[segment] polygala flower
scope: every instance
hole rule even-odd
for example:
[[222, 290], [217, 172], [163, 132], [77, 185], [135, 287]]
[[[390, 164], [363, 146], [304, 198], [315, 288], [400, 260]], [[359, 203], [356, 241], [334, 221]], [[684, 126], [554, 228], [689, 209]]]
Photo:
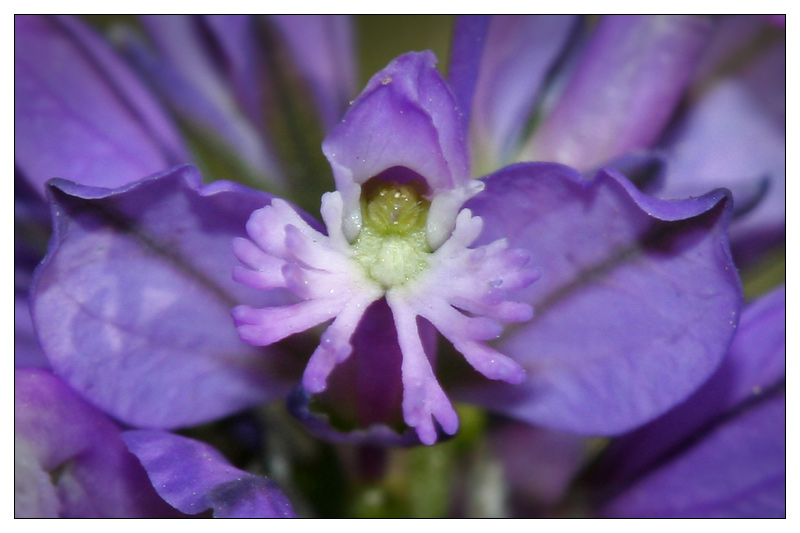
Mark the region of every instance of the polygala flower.
[[[533, 312], [529, 305], [507, 300], [509, 292], [521, 289], [535, 280], [536, 272], [524, 268], [530, 259], [524, 251], [510, 249], [505, 239], [470, 249], [482, 230], [482, 221], [467, 209], [460, 210], [454, 220], [452, 209], [483, 187], [465, 187], [431, 195], [420, 192], [413, 182], [382, 181], [379, 174], [362, 201], [363, 206], [346, 212], [340, 192], [327, 193], [322, 200], [322, 215], [328, 231], [326, 235], [313, 228], [281, 199], [253, 214], [247, 226], [251, 240], [235, 240], [235, 253], [248, 268], [235, 270], [235, 279], [259, 289], [287, 288], [303, 301], [292, 305], [260, 309], [240, 305], [233, 311], [238, 330], [245, 342], [267, 345], [332, 319], [303, 375], [303, 385], [311, 394], [325, 391], [327, 378], [335, 365], [344, 361], [352, 353], [351, 337], [369, 305], [384, 296], [392, 310], [403, 356], [404, 420], [417, 430], [423, 443], [432, 444], [436, 439], [434, 417], [448, 434], [455, 434], [458, 424], [456, 413], [435, 377], [418, 332], [417, 316], [430, 321], [477, 370], [489, 378], [518, 383], [524, 379], [524, 368], [484, 343], [499, 336], [503, 322], [527, 321]], [[356, 237], [348, 241], [343, 228], [346, 223], [355, 221]], [[442, 227], [453, 227], [442, 243]]]
[[[490, 30], [483, 54], [454, 50], [450, 84], [437, 72], [432, 52], [404, 54], [376, 74], [322, 143], [337, 189], [322, 196], [322, 224], [288, 200], [221, 179], [204, 186], [196, 169], [179, 165], [136, 182], [106, 170], [144, 153], [143, 168], [172, 163], [180, 150], [159, 151], [159, 138], [175, 140], [155, 105], [140, 92], [113, 90], [129, 74], [105, 55], [103, 64], [87, 59], [85, 31], [70, 19], [21, 19], [20, 40], [57, 44], [83, 67], [103, 105], [149, 150], [126, 150], [79, 90], [60, 93], [62, 70], [41, 68], [20, 45], [17, 109], [32, 116], [31, 124], [53, 119], [63, 131], [94, 122], [105, 127], [84, 129], [88, 143], [110, 160], [95, 171], [90, 157], [67, 161], [74, 181], [45, 179], [59, 173], [56, 157], [42, 162], [27, 149], [38, 137], [57, 147], [58, 129], [50, 137], [20, 128], [19, 172], [50, 200], [54, 237], [32, 283], [31, 311], [39, 342], [55, 372], [107, 413], [133, 428], [174, 429], [205, 423], [255, 405], [286, 397], [298, 376], [294, 365], [308, 363], [302, 375], [303, 394], [325, 400], [291, 410], [323, 415], [332, 408], [331, 429], [366, 428], [380, 432], [366, 439], [383, 445], [399, 442], [385, 437], [388, 427], [406, 443], [408, 426], [427, 444], [458, 429], [450, 396], [538, 425], [581, 434], [612, 434], [626, 431], [663, 412], [697, 388], [720, 362], [736, 326], [741, 289], [726, 245], [730, 203], [722, 190], [686, 200], [662, 201], [645, 195], [613, 169], [590, 173], [554, 163], [519, 163], [471, 180], [468, 130], [473, 102], [477, 118], [487, 95], [470, 75], [469, 61], [482, 57], [489, 72], [496, 42]], [[205, 36], [216, 36], [229, 59], [251, 57], [224, 38], [229, 23], [252, 29], [245, 19], [208, 19]], [[437, 330], [482, 378], [435, 345]], [[636, 18], [608, 30], [622, 38], [651, 22]], [[689, 17], [667, 27], [678, 31], [705, 31], [708, 25]], [[212, 78], [227, 72], [210, 57], [200, 63]], [[298, 334], [332, 320], [322, 337]], [[650, 120], [645, 112], [639, 120], [627, 120], [618, 128], [636, 128]], [[57, 117], [40, 113], [44, 103], [65, 111]], [[471, 45], [472, 26], [455, 37]], [[184, 83], [199, 84], [194, 71], [183, 73]], [[681, 45], [674, 53], [681, 59], [689, 52]], [[130, 115], [130, 107], [150, 111]]]
[[[278, 200], [254, 213], [246, 227], [251, 240], [236, 239], [235, 254], [247, 267], [234, 270], [235, 279], [258, 289], [288, 289], [302, 301], [295, 304], [259, 309], [241, 305], [233, 311], [240, 337], [251, 344], [267, 345], [332, 319], [303, 374], [303, 386], [311, 393], [323, 392], [332, 369], [352, 354], [351, 338], [369, 305], [384, 296], [392, 311], [402, 355], [403, 409], [405, 422], [416, 429], [422, 442], [430, 444], [436, 441], [435, 419], [449, 435], [458, 431], [457, 413], [436, 379], [418, 332], [418, 316], [432, 323], [477, 370], [487, 377], [517, 384], [524, 379], [524, 368], [484, 342], [499, 337], [504, 322], [528, 321], [533, 311], [529, 305], [511, 301], [509, 295], [533, 282], [537, 273], [526, 266], [530, 258], [525, 251], [510, 249], [506, 239], [471, 248], [482, 231], [482, 221], [462, 205], [484, 188], [481, 182], [468, 180], [465, 161], [453, 146], [442, 147], [438, 139], [412, 139], [404, 114], [411, 123], [455, 112], [454, 100], [433, 68], [435, 58], [430, 53], [403, 55], [373, 79], [323, 147], [334, 169], [339, 190], [323, 195], [321, 212], [328, 234], [315, 230], [286, 202]], [[360, 123], [360, 115], [381, 100], [387, 100], [385, 121], [406, 129], [399, 138], [376, 139], [382, 150], [400, 152], [392, 162], [371, 158], [376, 148], [348, 144], [355, 133], [348, 121]], [[403, 157], [399, 143], [407, 143], [403, 151], [421, 147], [425, 152], [448, 149], [452, 152], [432, 153], [427, 161]], [[456, 144], [455, 132], [444, 132], [452, 137], [446, 141]]]
[[[470, 452], [447, 461], [482, 461], [478, 443], [492, 443], [519, 474], [496, 477], [495, 485], [534, 494], [536, 512], [572, 495], [570, 482], [589, 456], [584, 438], [620, 436], [622, 464], [613, 463], [607, 514], [644, 514], [624, 477], [644, 463], [657, 478], [641, 478], [649, 507], [683, 479], [727, 438], [729, 425], [757, 428], [781, 415], [780, 379], [771, 373], [768, 416], [749, 411], [758, 399], [711, 401], [739, 366], [730, 364], [775, 323], [780, 297], [739, 325], [743, 295], [737, 268], [784, 239], [785, 143], [782, 34], [761, 17], [640, 16], [457, 17], [446, 77], [439, 73], [433, 52], [406, 52], [375, 74], [357, 97], [353, 31], [348, 17], [154, 16], [112, 33], [127, 61], [75, 17], [17, 17], [15, 21], [15, 356], [22, 401], [18, 401], [19, 472], [26, 514], [58, 514], [59, 500], [70, 514], [136, 515], [169, 512], [223, 516], [291, 516], [293, 509], [267, 473], [288, 491], [302, 514], [331, 515], [385, 497], [379, 514], [395, 514], [388, 473], [402, 464], [384, 448], [434, 443], [455, 436]], [[400, 499], [410, 500], [421, 470], [414, 466], [401, 476]], [[786, 467], [768, 459], [740, 487], [750, 486]], [[79, 467], [91, 495], [75, 497], [68, 467]], [[81, 430], [75, 443], [90, 453], [57, 448], [70, 425]], [[76, 408], [52, 417], [44, 389]], [[484, 419], [483, 412], [508, 417], [506, 437]], [[454, 450], [446, 444], [407, 452], [428, 458]], [[157, 506], [142, 508], [127, 498], [141, 488]], [[330, 442], [342, 443], [352, 464], [334, 460]], [[297, 432], [283, 410], [266, 406], [280, 401], [307, 431]], [[440, 499], [478, 491], [453, 485]], [[749, 446], [728, 448], [731, 457], [749, 457]], [[120, 487], [119, 498], [104, 498], [105, 485]], [[240, 440], [226, 429], [258, 430]], [[743, 34], [751, 50], [739, 63]], [[698, 448], [677, 449], [699, 434]], [[673, 471], [666, 458], [687, 458]], [[712, 418], [720, 433], [704, 432]], [[348, 476], [347, 491], [334, 484]], [[624, 453], [627, 442], [641, 454]]]
[[[518, 301], [518, 295], [540, 275], [527, 250], [513, 247], [505, 236], [478, 243], [485, 222], [464, 204], [473, 199], [479, 201], [486, 182], [470, 179], [460, 112], [450, 89], [435, 69], [435, 57], [430, 53], [411, 53], [401, 56], [374, 77], [322, 145], [333, 169], [337, 190], [323, 195], [321, 209], [326, 232], [306, 221], [290, 204], [278, 198], [253, 214], [247, 224], [248, 239], [235, 239], [234, 251], [244, 266], [234, 269], [234, 279], [259, 290], [287, 289], [297, 300], [292, 304], [259, 308], [245, 305], [235, 308], [233, 314], [240, 337], [250, 344], [268, 345], [331, 320], [305, 370], [302, 383], [308, 393], [323, 393], [333, 369], [352, 355], [352, 337], [373, 303], [383, 297], [390, 308], [401, 354], [402, 410], [405, 423], [416, 430], [422, 443], [431, 444], [437, 440], [436, 421], [447, 435], [456, 433], [459, 424], [455, 410], [436, 377], [420, 333], [422, 319], [434, 326], [475, 369], [489, 379], [518, 384], [525, 380], [526, 370], [516, 361], [486, 343], [499, 337], [505, 323], [529, 321], [534, 311], [529, 303]], [[538, 167], [521, 167], [509, 173], [534, 174]]]

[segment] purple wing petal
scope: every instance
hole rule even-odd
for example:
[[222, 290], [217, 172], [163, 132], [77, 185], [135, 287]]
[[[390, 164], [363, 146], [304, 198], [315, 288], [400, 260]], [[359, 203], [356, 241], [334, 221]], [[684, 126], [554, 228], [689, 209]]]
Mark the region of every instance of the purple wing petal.
[[735, 330], [741, 298], [741, 288], [727, 248], [726, 224], [729, 216], [728, 201], [721, 191], [691, 201], [665, 202], [641, 195], [626, 179], [600, 171], [594, 180], [583, 180], [577, 171], [555, 164], [522, 164], [509, 167], [486, 179], [487, 190], [466, 205], [485, 220], [483, 243], [507, 235], [511, 246], [528, 250], [531, 264], [541, 268], [542, 277], [517, 297], [534, 306], [535, 318], [504, 334], [496, 348], [526, 367], [527, 381], [514, 387], [494, 384], [471, 390], [472, 400], [529, 422], [578, 433], [612, 434], [624, 431], [657, 416], [687, 397], [714, 371], [726, 351]]
[[684, 91], [711, 28], [711, 20], [694, 16], [608, 16], [603, 18], [587, 45], [583, 56], [558, 103], [517, 159], [532, 161], [553, 161], [571, 165], [583, 170], [593, 168], [628, 151], [646, 147], [657, 139]]
[[180, 167], [120, 190], [92, 189], [61, 181], [50, 184], [56, 231], [47, 257], [37, 273], [33, 295], [34, 320], [43, 348], [60, 375], [99, 406], [129, 424], [142, 427], [172, 427], [200, 423], [282, 395], [286, 390], [273, 373], [281, 359], [280, 350], [250, 348], [239, 339], [229, 313], [237, 302], [279, 305], [285, 301], [281, 295], [268, 295], [258, 302], [247, 288], [233, 281], [231, 273], [236, 261], [231, 249], [231, 239], [243, 235], [248, 214], [269, 202], [269, 196], [223, 181], [201, 188], [199, 174], [191, 167]]
[[[577, 22], [577, 17], [556, 15], [538, 16], [505, 15], [492, 17], [481, 61], [480, 72], [473, 102], [473, 111], [470, 127], [470, 143], [474, 162], [480, 161], [479, 168], [493, 171], [509, 162], [520, 142], [523, 128], [530, 118], [546, 76], [562, 52]], [[474, 172], [482, 176], [486, 172]]]
[[15, 398], [15, 516], [20, 518], [53, 516], [68, 517], [135, 517], [174, 516], [176, 511], [159, 498], [138, 461], [128, 451], [121, 439], [119, 429], [107, 416], [83, 400], [62, 381], [44, 369], [20, 368], [15, 370], [14, 388]]
[[274, 482], [267, 478], [242, 471], [232, 466], [219, 452], [209, 445], [184, 437], [165, 432], [149, 430], [126, 431], [122, 436], [132, 453], [138, 457], [160, 496], [180, 511], [189, 514], [196, 514], [212, 508], [215, 518], [287, 518], [295, 516], [289, 502]]
[[23, 175], [44, 196], [44, 183], [55, 176], [94, 186], [118, 187], [188, 159], [171, 124], [145, 88], [101, 39], [75, 19], [59, 17], [15, 16], [15, 160]]
[[431, 194], [454, 189], [465, 184], [469, 178], [468, 157], [464, 133], [455, 100], [444, 80], [435, 68], [436, 58], [431, 52], [405, 54], [396, 59], [383, 70], [375, 75], [342, 120], [323, 142], [323, 150], [333, 169], [337, 190], [341, 192], [348, 212], [358, 205], [358, 186], [377, 174], [393, 167], [405, 167], [425, 178]]
[[603, 510], [603, 515], [613, 517], [679, 517], [776, 518], [786, 516], [786, 406], [785, 392], [781, 390], [739, 413], [707, 434], [699, 441], [625, 492]]

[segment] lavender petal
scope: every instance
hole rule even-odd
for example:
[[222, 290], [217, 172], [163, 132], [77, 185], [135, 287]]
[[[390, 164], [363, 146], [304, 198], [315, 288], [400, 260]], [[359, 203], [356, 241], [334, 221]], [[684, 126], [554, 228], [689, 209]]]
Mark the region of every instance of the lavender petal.
[[167, 517], [176, 515], [175, 511], [158, 497], [137, 460], [128, 451], [121, 439], [119, 428], [105, 415], [80, 397], [55, 375], [43, 369], [21, 368], [15, 370], [14, 388], [15, 398], [15, 517]]
[[586, 170], [602, 164], [629, 151], [646, 147], [656, 140], [672, 114], [690, 79], [691, 74], [712, 27], [710, 19], [693, 16], [605, 16], [585, 47], [585, 52], [558, 103], [519, 155], [517, 160], [558, 162]]
[[171, 166], [189, 160], [170, 121], [138, 79], [101, 39], [76, 19], [64, 17], [15, 16], [15, 161], [23, 176], [44, 196], [44, 183], [55, 176], [93, 186], [118, 187]]
[[231, 239], [243, 235], [249, 213], [271, 201], [269, 196], [232, 183], [218, 182], [202, 187], [197, 171], [191, 167], [180, 167], [119, 190], [95, 189], [56, 180], [49, 185], [55, 228], [50, 251], [36, 275], [33, 292], [33, 317], [43, 348], [58, 373], [89, 399], [127, 424], [140, 427], [167, 428], [201, 423], [283, 395], [288, 387], [276, 373], [283, 359], [280, 349], [254, 349], [240, 341], [229, 315], [236, 302], [278, 305], [286, 301], [283, 294], [256, 295], [230, 278], [236, 260], [231, 249]]
[[221, 518], [289, 518], [295, 516], [290, 503], [274, 482], [265, 477], [248, 473], [234, 467], [214, 448], [204, 443], [181, 436], [154, 430], [135, 430], [123, 433], [122, 437], [132, 453], [138, 457], [160, 496], [180, 511], [194, 515], [212, 508], [214, 517]]
[[486, 179], [487, 190], [466, 205], [485, 221], [481, 243], [507, 235], [511, 246], [528, 250], [531, 264], [541, 268], [542, 277], [515, 297], [534, 306], [535, 318], [505, 333], [495, 347], [525, 367], [528, 380], [513, 387], [495, 384], [469, 388], [464, 398], [517, 418], [552, 428], [586, 434], [612, 434], [626, 431], [659, 415], [687, 397], [707, 379], [721, 361], [735, 331], [741, 299], [740, 284], [728, 250], [726, 228], [731, 208], [722, 190], [694, 200], [667, 203], [641, 194], [623, 177], [601, 171], [594, 180], [584, 180], [577, 171], [554, 164], [520, 164], [509, 167]]

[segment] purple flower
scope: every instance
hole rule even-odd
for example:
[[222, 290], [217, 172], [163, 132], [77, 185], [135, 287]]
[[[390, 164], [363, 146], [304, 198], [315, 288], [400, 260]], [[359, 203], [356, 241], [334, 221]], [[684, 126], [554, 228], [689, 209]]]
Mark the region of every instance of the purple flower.
[[[580, 177], [564, 166], [531, 164], [509, 167], [482, 181], [468, 180], [467, 156], [458, 109], [429, 54], [406, 54], [377, 74], [322, 146], [334, 170], [338, 190], [323, 197], [322, 212], [328, 235], [311, 228], [288, 203], [276, 200], [251, 216], [247, 229], [250, 239], [235, 241], [235, 252], [247, 268], [236, 270], [236, 279], [258, 289], [289, 289], [300, 301], [283, 307], [238, 307], [233, 311], [239, 333], [249, 344], [266, 345], [334, 318], [304, 372], [303, 385], [311, 393], [322, 392], [333, 369], [352, 354], [351, 338], [371, 303], [384, 297], [391, 311], [402, 357], [403, 417], [426, 444], [436, 441], [436, 421], [448, 435], [457, 431], [456, 414], [434, 374], [419, 331], [418, 317], [433, 325], [473, 367], [488, 378], [518, 384], [526, 379], [524, 365], [530, 369], [525, 386], [473, 387], [466, 395], [526, 419], [576, 431], [612, 433], [654, 414], [677, 392], [695, 388], [723, 354], [705, 343], [726, 344], [735, 323], [737, 288], [714, 235], [698, 227], [680, 236], [670, 235], [647, 217], [665, 221], [707, 217], [709, 229], [723, 220], [719, 194], [680, 204], [666, 204], [640, 195], [622, 178], [604, 171], [582, 186]], [[678, 347], [693, 360], [663, 389], [642, 403], [634, 391]], [[603, 420], [596, 419], [603, 400], [594, 399], [591, 414], [584, 408], [592, 387], [576, 388], [576, 381], [602, 387], [617, 383]], [[555, 298], [560, 311], [530, 322], [532, 303]], [[484, 343], [500, 336], [503, 322], [528, 322], [501, 344], [500, 352]], [[692, 335], [680, 307], [699, 319], [708, 312], [718, 317]], [[577, 347], [574, 362], [582, 369], [540, 371], [549, 354], [564, 368]], [[654, 310], [661, 306], [670, 310], [683, 333], [679, 340], [671, 332], [670, 320]], [[586, 342], [596, 332], [604, 338], [588, 347], [569, 334], [579, 323]], [[657, 295], [647, 308], [631, 304], [630, 292]], [[582, 278], [590, 274], [609, 280], [619, 276], [620, 290]], [[670, 268], [682, 282], [674, 283], [650, 272]], [[537, 270], [527, 267], [529, 261], [550, 277], [537, 292]], [[585, 375], [587, 352], [598, 364], [594, 375]], [[636, 351], [640, 366], [615, 359]], [[680, 259], [689, 249], [702, 266]], [[597, 316], [601, 309], [614, 309], [607, 323]], [[568, 214], [573, 201], [584, 219]], [[631, 404], [624, 407], [624, 389], [631, 390]], [[590, 201], [598, 211], [577, 207]], [[622, 365], [633, 371], [627, 376], [619, 372]], [[553, 393], [553, 406], [546, 399], [548, 388]], [[556, 207], [550, 218], [538, 215]], [[691, 288], [701, 278], [703, 289]]]
[[[666, 162], [662, 184], [655, 193], [664, 198], [678, 198], [699, 194], [706, 188], [721, 186], [729, 188], [737, 200], [736, 217], [731, 230], [732, 245], [740, 266], [745, 266], [785, 240], [785, 159], [786, 155], [785, 110], [786, 91], [785, 68], [785, 44], [773, 41], [756, 60], [729, 76], [707, 75], [697, 102], [676, 125], [663, 144]], [[725, 21], [724, 34], [716, 39], [726, 44], [730, 33], [758, 33], [758, 19], [745, 18]], [[712, 58], [706, 62], [716, 66]]]
[[[735, 327], [739, 286], [726, 253], [724, 196], [716, 193], [692, 201], [665, 203], [643, 196], [619, 175], [604, 171], [588, 181], [567, 167], [537, 163], [509, 167], [482, 181], [469, 180], [468, 155], [459, 109], [429, 53], [404, 55], [378, 74], [322, 146], [333, 167], [337, 191], [324, 196], [323, 213], [328, 235], [284, 201], [221, 182], [202, 189], [186, 168], [111, 193], [63, 183], [50, 185], [57, 223], [53, 245], [37, 277], [33, 311], [43, 345], [56, 371], [113, 415], [135, 426], [169, 428], [200, 423], [282, 395], [279, 340], [336, 317], [304, 372], [303, 384], [312, 393], [322, 392], [331, 371], [351, 353], [350, 341], [371, 303], [385, 296], [397, 336], [386, 340], [401, 349], [402, 420], [427, 443], [436, 441], [436, 420], [449, 435], [457, 430], [455, 411], [435, 376], [424, 330], [433, 325], [484, 376], [522, 385], [487, 386], [486, 381], [463, 389], [465, 398], [534, 423], [585, 433], [621, 432], [664, 411], [702, 383], [718, 362]], [[243, 222], [253, 210], [247, 230], [251, 240], [236, 240], [235, 251], [246, 267], [234, 274], [258, 292], [229, 280], [233, 259], [224, 249], [227, 240], [244, 234]], [[239, 334], [251, 344], [273, 345], [272, 355], [241, 345], [222, 315], [228, 304], [252, 301], [234, 312]], [[525, 322], [494, 349], [484, 343], [499, 336], [504, 322]], [[366, 345], [359, 361], [385, 349]], [[529, 321], [531, 304], [540, 311], [537, 319]], [[539, 268], [544, 278], [530, 286]]]
[[[435, 326], [476, 369], [488, 377], [519, 384], [525, 372], [517, 363], [484, 344], [499, 335], [502, 322], [529, 320], [531, 306], [507, 301], [507, 294], [529, 285], [537, 275], [523, 268], [529, 260], [525, 251], [509, 250], [505, 240], [470, 248], [481, 232], [482, 222], [460, 206], [483, 188], [482, 182], [468, 181], [465, 153], [456, 136], [454, 104], [443, 81], [433, 70], [433, 55], [404, 55], [373, 79], [323, 147], [334, 168], [338, 191], [322, 196], [322, 214], [328, 235], [315, 230], [281, 199], [253, 214], [248, 223], [249, 240], [235, 240], [235, 252], [248, 268], [236, 270], [234, 278], [257, 289], [289, 289], [302, 302], [282, 307], [260, 309], [244, 306], [233, 309], [239, 335], [250, 344], [266, 345], [334, 318], [304, 371], [303, 386], [311, 393], [321, 393], [334, 366], [344, 361], [352, 352], [351, 337], [371, 303], [385, 297], [392, 312], [402, 353], [403, 411], [406, 424], [417, 429], [422, 441], [431, 445], [436, 439], [435, 419], [449, 435], [457, 430], [457, 415], [434, 376], [417, 328], [418, 316]], [[371, 124], [375, 119], [394, 123], [386, 129]], [[445, 127], [426, 127], [426, 119]]]
[[45, 255], [50, 223], [48, 209], [44, 202], [46, 181], [56, 176], [92, 186], [118, 187], [188, 159], [188, 155], [172, 122], [138, 77], [98, 36], [75, 18], [15, 16], [15, 114], [25, 120], [15, 121], [15, 235], [20, 235], [15, 240], [15, 318], [17, 345], [15, 356], [22, 365], [47, 366], [40, 354], [28, 317], [28, 292], [34, 267]]
[[[577, 17], [467, 17], [457, 21], [448, 82], [438, 73], [432, 52], [403, 54], [374, 76], [337, 124], [345, 101], [353, 97], [350, 28], [344, 19], [229, 17], [153, 17], [145, 19], [146, 36], [118, 33], [127, 55], [169, 105], [193, 144], [210, 173], [281, 192], [280, 197], [227, 181], [203, 182], [188, 157], [166, 116], [116, 57], [72, 19], [18, 19], [19, 35], [49, 61], [48, 45], [69, 52], [80, 76], [39, 63], [20, 46], [16, 111], [52, 127], [19, 129], [18, 174], [49, 201], [54, 230], [47, 254], [32, 279], [31, 312], [39, 346], [56, 374], [105, 413], [134, 429], [122, 437], [144, 466], [161, 497], [183, 512], [213, 508], [216, 515], [244, 516], [254, 509], [280, 516], [288, 506], [270, 482], [236, 470], [206, 445], [163, 432], [209, 422], [287, 396], [290, 410], [311, 433], [328, 440], [378, 446], [430, 444], [459, 430], [454, 400], [468, 402], [532, 425], [578, 435], [618, 435], [667, 413], [701, 387], [721, 364], [737, 327], [742, 292], [727, 240], [730, 223], [742, 251], [756, 234], [773, 244], [783, 232], [782, 216], [746, 222], [771, 197], [752, 182], [781, 183], [782, 126], [751, 104], [749, 80], [772, 79], [762, 73], [719, 76], [714, 69], [732, 48], [710, 20], [700, 17], [606, 17], [589, 33]], [[714, 116], [739, 116], [738, 128], [760, 123], [763, 142], [745, 156], [734, 210], [724, 175], [711, 172], [720, 151], [698, 155], [691, 150], [718, 129]], [[680, 104], [695, 87], [721, 87], [718, 105], [714, 89], [683, 113]], [[203, 456], [211, 461], [195, 481], [174, 477]], [[86, 150], [60, 142], [86, 124], [97, 124], [86, 132]], [[47, 158], [36, 158], [39, 139], [57, 149]], [[748, 87], [725, 98], [725, 86]], [[315, 211], [321, 198], [321, 222], [303, 210]], [[324, 153], [331, 170], [315, 162]], [[67, 111], [49, 115], [50, 105]], [[70, 87], [88, 83], [86, 93]]]
[[[350, 18], [342, 16], [159, 15], [141, 17], [144, 35], [129, 30], [117, 32], [123, 50], [134, 66], [166, 101], [195, 146], [198, 162], [217, 178], [230, 178], [303, 200], [327, 186], [328, 172], [318, 150], [324, 132], [337, 121], [354, 92], [355, 72], [352, 28]], [[318, 197], [306, 200], [318, 205]]]

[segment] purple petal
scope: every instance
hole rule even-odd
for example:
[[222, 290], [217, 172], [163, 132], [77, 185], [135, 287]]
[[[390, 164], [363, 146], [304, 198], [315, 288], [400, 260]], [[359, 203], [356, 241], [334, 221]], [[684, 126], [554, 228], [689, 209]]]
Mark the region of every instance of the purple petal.
[[624, 493], [603, 510], [604, 516], [619, 517], [679, 517], [776, 518], [786, 516], [786, 415], [785, 392], [781, 390], [737, 414], [708, 433], [700, 440]]
[[700, 194], [715, 187], [726, 187], [732, 190], [737, 206], [755, 206], [735, 221], [731, 231], [735, 250], [751, 256], [785, 240], [786, 169], [785, 101], [786, 97], [785, 43], [773, 48], [744, 74], [719, 81], [693, 108], [666, 148], [668, 159], [663, 189], [657, 195], [666, 198], [677, 198]]
[[560, 100], [518, 158], [522, 160], [551, 161], [567, 164], [585, 170], [600, 165], [629, 151], [646, 147], [656, 140], [670, 117], [689, 80], [711, 28], [710, 19], [693, 16], [670, 16], [608, 16], [603, 18], [585, 48], [585, 52]]
[[785, 288], [782, 287], [746, 307], [743, 312], [736, 335], [728, 353], [719, 369], [700, 389], [683, 403], [655, 421], [615, 441], [609, 451], [609, 460], [616, 483], [622, 483], [637, 475], [687, 438], [739, 404], [757, 397], [785, 378], [786, 336]]
[[467, 398], [509, 415], [547, 427], [587, 434], [611, 434], [625, 431], [660, 414], [688, 396], [717, 368], [735, 331], [742, 292], [727, 248], [726, 229], [730, 209], [725, 194], [719, 191], [694, 200], [666, 202], [642, 195], [624, 178], [601, 171], [594, 180], [584, 180], [577, 171], [555, 164], [519, 164], [505, 169], [486, 179], [487, 190], [466, 205], [485, 220], [482, 243], [507, 235], [511, 246], [528, 250], [531, 264], [541, 268], [542, 277], [515, 297], [534, 306], [534, 319], [506, 332], [495, 348], [519, 362], [527, 371], [527, 381], [512, 387], [494, 384], [470, 390]]
[[[519, 145], [525, 124], [530, 118], [546, 77], [563, 50], [577, 22], [577, 17], [559, 15], [533, 16], [505, 15], [492, 17], [481, 61], [480, 72], [473, 102], [473, 112], [470, 127], [470, 145], [472, 149], [473, 161], [480, 160], [480, 168], [489, 171], [495, 170], [510, 161]], [[481, 176], [486, 172], [474, 172]]]
[[124, 432], [122, 436], [132, 453], [138, 457], [160, 496], [180, 511], [193, 515], [213, 508], [214, 518], [289, 518], [295, 516], [289, 502], [274, 482], [264, 477], [251, 474], [233, 467], [219, 452], [209, 445], [184, 437], [160, 431], [146, 430]]
[[128, 451], [121, 439], [118, 427], [101, 412], [83, 400], [63, 382], [45, 369], [20, 368], [15, 370], [14, 388], [15, 400], [15, 517], [137, 517], [174, 516], [176, 511], [159, 498], [138, 461]]
[[15, 16], [15, 160], [23, 175], [44, 196], [44, 183], [55, 176], [88, 185], [114, 187], [120, 186], [188, 159], [172, 126], [161, 109], [133, 74], [102, 40], [76, 19], [60, 17]]
[[385, 69], [374, 76], [342, 120], [323, 142], [323, 150], [332, 167], [337, 189], [343, 195], [347, 212], [358, 207], [359, 185], [391, 167], [405, 167], [425, 178], [432, 198], [436, 193], [462, 187], [469, 179], [468, 158], [464, 134], [455, 100], [444, 80], [435, 68], [436, 58], [431, 52], [405, 54], [392, 61]]
[[[385, 300], [381, 299], [373, 304], [365, 313], [352, 338], [352, 355], [333, 370], [328, 388], [324, 393], [312, 396], [317, 410], [311, 410], [312, 395], [300, 387], [294, 391], [287, 402], [290, 412], [301, 421], [307, 430], [319, 438], [333, 442], [382, 446], [407, 446], [420, 444], [419, 438], [413, 428], [400, 432], [396, 429], [403, 427], [403, 414], [402, 410], [403, 386], [401, 367], [403, 358], [392, 313]], [[435, 329], [423, 320], [419, 325], [421, 340], [426, 354], [435, 361], [437, 337]], [[329, 414], [338, 420], [346, 420], [358, 429], [347, 431], [333, 427], [329, 419]]]
[[188, 15], [146, 15], [141, 19], [150, 37], [164, 56], [175, 70], [221, 108], [235, 106], [230, 86], [214, 56], [209, 53], [210, 47], [206, 41], [209, 32], [204, 32], [202, 18]]
[[486, 39], [491, 17], [487, 15], [461, 15], [456, 18], [448, 70], [448, 81], [453, 90], [465, 126], [469, 124], [473, 99]]
[[317, 15], [273, 15], [272, 18], [276, 23], [291, 52], [295, 64], [311, 89], [324, 122], [328, 128], [333, 127], [341, 117], [348, 103], [355, 94], [355, 83], [356, 73], [354, 39], [351, 19], [347, 16]]
[[180, 167], [119, 190], [93, 189], [58, 180], [50, 185], [55, 231], [47, 258], [37, 272], [33, 295], [33, 317], [44, 350], [59, 374], [92, 401], [127, 424], [141, 427], [164, 428], [201, 423], [282, 395], [287, 390], [275, 373], [282, 360], [281, 349], [257, 349], [246, 345], [239, 339], [230, 317], [230, 309], [238, 302], [279, 305], [286, 301], [280, 294], [257, 295], [232, 280], [231, 273], [236, 262], [231, 249], [231, 239], [244, 235], [245, 222], [252, 211], [268, 203], [270, 196], [222, 181], [201, 188], [199, 175], [193, 167]]
[[[374, 303], [365, 313], [352, 338], [353, 354], [332, 373], [330, 387], [323, 397], [323, 401], [340, 415], [355, 415], [357, 426], [362, 427], [383, 423], [392, 427], [402, 423], [401, 403], [402, 399], [401, 363], [402, 357], [392, 314], [385, 300], [381, 299]], [[428, 353], [435, 354], [436, 342], [436, 333], [430, 326], [422, 328], [423, 342]]]
[[201, 18], [213, 36], [224, 59], [224, 73], [242, 106], [250, 116], [259, 117], [263, 115], [261, 96], [262, 86], [259, 79], [260, 71], [257, 67], [257, 41], [254, 28], [254, 18], [249, 15], [205, 15]]

